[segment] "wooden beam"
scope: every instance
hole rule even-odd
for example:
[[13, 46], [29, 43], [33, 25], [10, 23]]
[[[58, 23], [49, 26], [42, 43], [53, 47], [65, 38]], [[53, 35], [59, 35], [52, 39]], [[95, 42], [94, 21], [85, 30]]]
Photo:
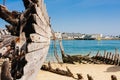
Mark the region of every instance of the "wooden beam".
[[19, 18], [18, 18], [20, 14], [19, 12], [15, 11], [12, 12], [8, 11], [8, 10], [5, 6], [1, 5], [0, 6], [0, 18], [1, 18], [11, 24], [15, 26], [19, 25], [18, 24]]
[[9, 66], [9, 61], [4, 61], [2, 65], [1, 72], [1, 80], [13, 80], [10, 73]]

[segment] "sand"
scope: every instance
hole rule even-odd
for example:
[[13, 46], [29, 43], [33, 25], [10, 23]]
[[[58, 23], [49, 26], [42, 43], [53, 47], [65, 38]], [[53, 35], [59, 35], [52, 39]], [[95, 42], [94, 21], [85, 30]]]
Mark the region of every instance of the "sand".
[[[85, 78], [82, 80], [88, 80], [86, 75], [88, 74], [92, 76], [94, 79], [95, 80], [111, 80], [111, 75], [113, 75], [117, 76], [117, 79], [120, 80], [120, 66], [109, 65], [99, 64], [74, 64], [76, 65], [70, 64], [63, 64], [61, 67], [60, 65], [56, 63], [52, 63], [52, 67], [55, 68], [60, 67], [58, 68], [66, 70], [66, 66], [68, 66], [68, 67], [75, 76], [76, 77], [77, 77], [76, 74], [77, 73], [83, 74], [81, 75]], [[76, 80], [70, 77], [63, 76], [49, 72], [40, 70], [38, 75], [37, 76], [37, 80]]]

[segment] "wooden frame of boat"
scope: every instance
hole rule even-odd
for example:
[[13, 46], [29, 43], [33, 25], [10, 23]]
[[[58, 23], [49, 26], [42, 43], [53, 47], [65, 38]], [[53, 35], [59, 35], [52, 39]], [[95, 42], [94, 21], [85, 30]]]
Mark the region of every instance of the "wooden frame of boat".
[[[22, 0], [24, 4], [25, 7], [25, 11], [21, 13], [16, 11], [11, 11], [13, 12], [8, 11], [8, 10], [4, 5], [0, 5], [0, 18], [1, 18], [11, 24], [6, 26], [9, 32], [11, 32], [11, 36], [12, 35], [9, 39], [6, 40], [6, 39], [2, 41], [2, 45], [0, 48], [1, 50], [3, 47], [7, 47], [7, 51], [4, 51], [6, 55], [6, 53], [10, 53], [10, 51], [14, 51], [12, 53], [16, 55], [12, 56], [11, 71], [10, 70], [8, 71], [11, 75], [10, 76], [2, 75], [1, 76], [1, 80], [34, 80], [44, 61], [48, 52], [50, 41], [51, 32], [50, 23], [50, 19], [47, 13], [46, 8], [46, 7], [43, 0]], [[7, 45], [3, 44], [7, 42], [5, 41], [9, 41], [6, 43], [10, 45], [5, 46]], [[14, 42], [14, 48], [11, 48], [11, 44], [12, 46]], [[4, 65], [3, 66], [7, 64], [6, 62], [2, 64]], [[8, 46], [10, 47], [8, 51]], [[10, 78], [5, 78], [5, 77], [9, 77]]]

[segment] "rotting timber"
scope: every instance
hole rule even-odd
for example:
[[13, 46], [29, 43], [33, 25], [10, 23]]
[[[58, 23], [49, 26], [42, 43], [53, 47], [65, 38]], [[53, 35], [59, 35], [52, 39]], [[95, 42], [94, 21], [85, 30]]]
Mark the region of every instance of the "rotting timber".
[[117, 53], [117, 49], [115, 49], [115, 53], [108, 52], [105, 50], [103, 55], [102, 56], [98, 50], [97, 54], [94, 56], [90, 56], [91, 52], [89, 54], [85, 55], [71, 55], [65, 54], [64, 49], [62, 45], [62, 41], [60, 39], [60, 47], [62, 58], [63, 63], [68, 63], [73, 64], [77, 62], [81, 64], [81, 63], [84, 64], [88, 64], [86, 63], [91, 64], [104, 64], [115, 65], [119, 65], [120, 67], [120, 57], [118, 56], [120, 56], [118, 52]]
[[[11, 36], [9, 36], [1, 41], [0, 49], [1, 53], [0, 51], [2, 57], [9, 58], [11, 61], [11, 66], [10, 64], [11, 69], [9, 71], [8, 67], [8, 62], [3, 63], [3, 66], [7, 68], [4, 68], [2, 67], [3, 70], [7, 72], [4, 73], [8, 73], [11, 75], [2, 74], [1, 76], [1, 80], [33, 80], [35, 79], [37, 74], [45, 59], [47, 54], [50, 42], [51, 31], [50, 24], [50, 20], [46, 10], [46, 8], [43, 0], [22, 0], [24, 4], [25, 7], [25, 11], [24, 12], [20, 12], [14, 11], [10, 12], [4, 5], [0, 5], [0, 18], [1, 18], [10, 24], [11, 25], [6, 25], [6, 27], [11, 34]], [[5, 66], [6, 64], [7, 66]]]

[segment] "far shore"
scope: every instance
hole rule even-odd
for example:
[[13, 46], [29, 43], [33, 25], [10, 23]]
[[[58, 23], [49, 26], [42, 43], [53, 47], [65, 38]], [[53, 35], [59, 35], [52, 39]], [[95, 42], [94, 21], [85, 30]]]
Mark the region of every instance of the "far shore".
[[64, 40], [98, 40], [98, 41], [103, 40], [120, 40], [120, 38], [115, 38], [109, 39], [103, 38], [99, 40], [98, 39], [82, 39], [76, 38], [78, 39], [61, 39]]

